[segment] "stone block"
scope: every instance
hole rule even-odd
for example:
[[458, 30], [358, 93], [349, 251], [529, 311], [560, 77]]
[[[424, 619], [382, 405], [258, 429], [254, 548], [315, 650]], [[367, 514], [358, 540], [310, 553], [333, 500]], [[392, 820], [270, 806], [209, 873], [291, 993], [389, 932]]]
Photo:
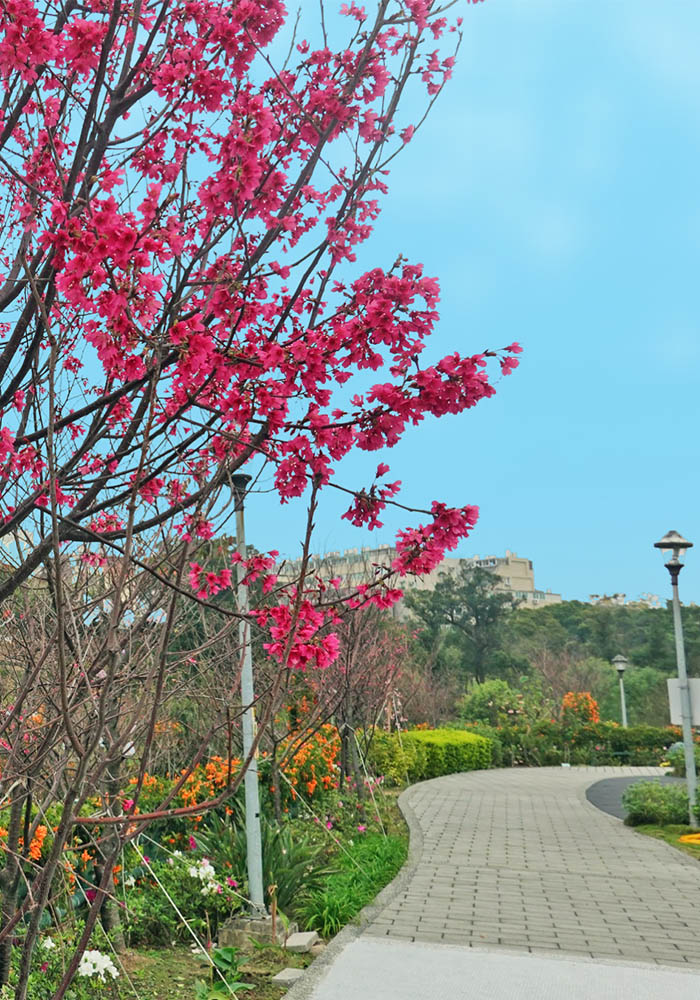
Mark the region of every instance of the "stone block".
[[[274, 936], [271, 917], [254, 917], [238, 916], [229, 920], [218, 930], [218, 944], [223, 947], [228, 946], [243, 948], [252, 939], [269, 943], [275, 943], [281, 946], [285, 944], [286, 931], [282, 922], [278, 920]], [[296, 933], [298, 925], [294, 923], [289, 926], [290, 935]]]
[[305, 953], [310, 952], [311, 948], [319, 941], [319, 937], [316, 931], [310, 931], [308, 932], [299, 932], [291, 934], [287, 939], [285, 947], [288, 951], [296, 953]]
[[301, 978], [305, 970], [287, 967], [274, 976], [271, 981], [277, 985], [290, 986]]

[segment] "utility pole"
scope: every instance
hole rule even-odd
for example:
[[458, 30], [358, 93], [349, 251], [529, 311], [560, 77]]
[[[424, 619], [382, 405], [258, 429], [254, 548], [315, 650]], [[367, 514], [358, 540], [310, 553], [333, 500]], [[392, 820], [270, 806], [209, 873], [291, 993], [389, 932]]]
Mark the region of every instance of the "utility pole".
[[[262, 853], [257, 755], [257, 750], [249, 764], [244, 777], [248, 885], [252, 915], [256, 917], [266, 917], [263, 886]], [[255, 738], [254, 685], [253, 680], [248, 587], [242, 584], [245, 573], [245, 566], [240, 561], [237, 565], [237, 596], [238, 608], [241, 618], [239, 625], [239, 640], [243, 658], [241, 680], [243, 754], [244, 760], [248, 758]], [[237, 551], [243, 560], [247, 559], [244, 516], [244, 502], [251, 475], [237, 474], [232, 477], [235, 502]]]

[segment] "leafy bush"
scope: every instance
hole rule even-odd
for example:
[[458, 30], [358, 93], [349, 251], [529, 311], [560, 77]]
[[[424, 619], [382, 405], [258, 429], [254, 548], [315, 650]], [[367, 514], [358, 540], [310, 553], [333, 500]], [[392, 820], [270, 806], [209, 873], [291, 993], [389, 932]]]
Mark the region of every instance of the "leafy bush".
[[[305, 897], [311, 892], [321, 887], [336, 869], [325, 861], [325, 843], [315, 843], [310, 835], [298, 824], [283, 823], [279, 826], [262, 818], [261, 835], [263, 862], [263, 881], [266, 904], [271, 904], [269, 888], [274, 885], [278, 908], [287, 916], [294, 916]], [[223, 819], [211, 814], [205, 828], [196, 835], [197, 844], [221, 869], [236, 872], [246, 872], [247, 841], [244, 817], [240, 815]]]
[[472, 685], [466, 695], [458, 702], [457, 709], [460, 720], [466, 723], [478, 722], [487, 724], [493, 727], [504, 727], [516, 724], [536, 724], [552, 718], [555, 713], [555, 705], [536, 678], [522, 677], [516, 690], [503, 680], [492, 680]]
[[126, 909], [125, 932], [130, 946], [142, 944], [169, 945], [175, 940], [190, 941], [190, 935], [172, 904], [179, 910], [198, 934], [206, 939], [209, 932], [215, 934], [218, 926], [240, 908], [241, 901], [230, 885], [231, 877], [211, 871], [205, 860], [191, 854], [162, 861], [149, 861], [149, 867], [143, 866], [132, 870], [129, 877], [130, 888], [126, 888]]
[[[666, 758], [672, 765], [674, 774], [679, 777], [686, 777], [685, 754], [683, 746], [671, 750], [668, 754]], [[696, 771], [700, 771], [700, 747], [696, 743], [695, 748], [695, 757]]]
[[429, 730], [425, 729], [392, 734], [376, 733], [370, 745], [369, 760], [376, 772], [383, 774], [389, 784], [413, 782], [446, 774], [489, 767], [492, 762], [492, 745], [489, 739], [472, 732], [452, 729]]
[[406, 855], [406, 844], [403, 838], [378, 834], [367, 834], [362, 839], [348, 842], [347, 851], [339, 857], [339, 871], [327, 879], [325, 887], [311, 893], [301, 908], [300, 916], [307, 929], [317, 931], [324, 937], [333, 936], [376, 896], [379, 891], [393, 879], [405, 861]]
[[624, 823], [633, 826], [646, 823], [662, 825], [671, 824], [682, 824], [688, 820], [688, 795], [684, 786], [677, 784], [663, 784], [653, 781], [639, 781], [629, 786], [623, 794], [622, 803], [628, 814]]
[[416, 772], [418, 765], [419, 747], [413, 743], [405, 741], [402, 734], [396, 733], [390, 734], [381, 730], [375, 729], [368, 748], [367, 761], [375, 773], [383, 776], [386, 784], [394, 786], [398, 786], [411, 782], [411, 775]]
[[498, 735], [503, 745], [504, 764], [508, 765], [551, 766], [565, 762], [573, 764], [655, 766], [666, 756], [668, 749], [678, 738], [679, 731], [673, 727], [636, 726], [625, 728], [613, 722], [590, 723], [572, 728], [553, 721], [547, 721], [530, 725], [519, 723], [499, 728]]
[[459, 702], [458, 709], [460, 718], [466, 722], [480, 722], [495, 727], [505, 722], [507, 716], [517, 714], [518, 708], [518, 693], [506, 681], [496, 679], [473, 685], [471, 689]]
[[245, 983], [241, 978], [240, 962], [238, 950], [231, 946], [214, 949], [210, 956], [212, 964], [208, 969], [209, 981], [197, 981], [195, 989], [195, 1000], [228, 1000], [240, 991], [253, 989], [252, 984]]

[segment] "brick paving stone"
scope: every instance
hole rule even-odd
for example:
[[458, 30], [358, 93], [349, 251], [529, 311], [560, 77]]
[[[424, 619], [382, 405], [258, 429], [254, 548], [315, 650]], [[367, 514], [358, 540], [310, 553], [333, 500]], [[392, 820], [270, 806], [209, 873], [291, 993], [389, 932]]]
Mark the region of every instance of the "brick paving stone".
[[661, 842], [638, 835], [613, 817], [594, 808], [585, 798], [585, 788], [606, 776], [646, 776], [660, 773], [658, 768], [507, 769], [451, 775], [415, 786], [405, 794], [424, 836], [421, 855], [408, 887], [386, 906], [366, 933], [409, 940], [565, 953], [600, 958], [678, 964], [700, 969], [700, 864]]

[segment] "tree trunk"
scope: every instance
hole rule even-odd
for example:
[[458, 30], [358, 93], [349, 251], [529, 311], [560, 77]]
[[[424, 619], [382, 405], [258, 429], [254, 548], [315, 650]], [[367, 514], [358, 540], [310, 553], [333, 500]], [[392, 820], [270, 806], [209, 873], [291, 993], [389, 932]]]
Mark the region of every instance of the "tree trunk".
[[360, 806], [359, 812], [363, 821], [366, 817], [365, 810], [365, 805], [366, 797], [365, 792], [364, 775], [360, 765], [360, 761], [357, 743], [353, 726], [349, 724], [348, 729], [351, 741], [350, 746], [350, 758]]
[[[122, 954], [126, 951], [126, 947], [118, 904], [114, 894], [114, 884], [110, 873], [110, 888], [109, 893], [105, 898], [100, 911], [100, 920], [104, 931], [108, 934], [117, 953]], [[107, 798], [110, 812], [115, 815], [122, 811], [119, 803], [120, 781], [119, 773], [120, 769], [119, 763], [115, 763], [108, 769], [107, 786]], [[106, 830], [100, 852], [103, 859], [118, 855], [120, 835], [117, 825], [109, 824]], [[103, 874], [103, 865], [95, 865], [96, 873], [96, 882], [100, 884]]]
[[[20, 867], [19, 860], [19, 840], [22, 817], [23, 797], [17, 789], [11, 805], [9, 827], [7, 836], [5, 864], [0, 873], [0, 889], [2, 900], [0, 908], [0, 919], [3, 930], [16, 912]], [[5, 985], [9, 981], [12, 951], [12, 933], [0, 945], [0, 985]]]
[[281, 777], [277, 753], [278, 748], [276, 743], [273, 743], [273, 747], [271, 755], [271, 775], [273, 795], [273, 805], [275, 820], [279, 824], [282, 820], [281, 785], [280, 787]]

